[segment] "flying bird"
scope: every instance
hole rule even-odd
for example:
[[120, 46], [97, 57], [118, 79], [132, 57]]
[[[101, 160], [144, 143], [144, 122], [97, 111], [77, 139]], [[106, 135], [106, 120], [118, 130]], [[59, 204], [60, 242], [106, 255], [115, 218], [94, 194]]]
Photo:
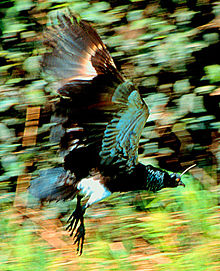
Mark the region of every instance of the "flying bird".
[[[141, 190], [146, 190], [155, 192], [166, 187], [176, 187], [180, 185], [184, 186], [180, 175], [175, 173], [170, 174], [158, 168], [148, 165], [144, 165], [138, 162], [138, 147], [141, 134], [149, 115], [148, 107], [140, 95], [138, 90], [132, 82], [124, 78], [117, 68], [106, 47], [97, 33], [86, 21], [77, 19], [72, 12], [57, 14], [57, 20], [46, 29], [44, 36], [44, 44], [48, 49], [42, 60], [42, 67], [46, 74], [56, 77], [56, 84], [59, 100], [55, 105], [53, 114], [50, 122], [55, 123], [50, 132], [50, 141], [60, 143], [60, 152], [64, 159], [62, 167], [48, 169], [41, 172], [39, 177], [32, 181], [29, 190], [31, 194], [43, 201], [62, 200], [70, 200], [77, 197], [76, 208], [69, 218], [67, 229], [73, 237], [76, 244], [78, 253], [82, 253], [85, 235], [84, 214], [87, 208], [116, 192], [123, 192]], [[81, 201], [83, 197], [88, 200], [82, 206]]]

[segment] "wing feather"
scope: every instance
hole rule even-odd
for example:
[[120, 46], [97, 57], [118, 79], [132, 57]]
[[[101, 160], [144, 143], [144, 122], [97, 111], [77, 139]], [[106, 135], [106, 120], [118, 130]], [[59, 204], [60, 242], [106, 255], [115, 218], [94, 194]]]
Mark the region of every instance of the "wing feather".
[[149, 115], [148, 109], [137, 90], [134, 90], [133, 86], [130, 82], [126, 82], [119, 86], [114, 95], [112, 101], [120, 105], [120, 110], [117, 115], [113, 118], [107, 126], [104, 133], [104, 137], [102, 143], [102, 149], [100, 153], [102, 160], [102, 164], [105, 165], [124, 164], [128, 169], [132, 169], [137, 163], [138, 155], [138, 149], [141, 133]]
[[106, 73], [106, 71], [116, 69], [114, 62], [104, 44], [97, 33], [87, 22], [82, 20], [78, 22], [77, 18], [72, 14], [64, 13], [58, 14], [57, 19], [52, 22], [51, 26], [47, 28], [44, 34], [44, 43], [50, 50], [44, 54], [42, 65], [44, 71], [56, 76], [56, 80], [60, 80], [61, 87], [70, 82], [73, 84], [75, 80], [85, 80], [90, 81], [98, 75]]

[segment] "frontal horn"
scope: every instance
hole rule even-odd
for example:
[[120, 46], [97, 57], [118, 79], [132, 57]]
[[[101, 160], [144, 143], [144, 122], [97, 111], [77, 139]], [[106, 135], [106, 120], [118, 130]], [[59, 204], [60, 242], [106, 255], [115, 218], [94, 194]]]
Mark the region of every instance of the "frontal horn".
[[190, 166], [183, 171], [180, 175], [181, 178], [187, 171], [188, 171], [192, 168], [196, 166], [196, 164], [194, 164]]

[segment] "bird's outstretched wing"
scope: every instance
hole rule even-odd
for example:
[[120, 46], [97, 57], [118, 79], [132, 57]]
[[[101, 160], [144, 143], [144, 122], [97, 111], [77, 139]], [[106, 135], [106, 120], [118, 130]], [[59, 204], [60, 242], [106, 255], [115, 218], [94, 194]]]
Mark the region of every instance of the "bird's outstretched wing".
[[134, 87], [132, 83], [126, 81], [118, 86], [118, 88], [116, 89], [112, 98], [112, 102], [118, 104], [120, 108], [119, 112], [116, 115], [108, 124], [104, 133], [104, 137], [102, 143], [102, 149], [100, 153], [102, 160], [101, 164], [110, 165], [117, 165], [120, 167], [126, 165], [127, 169], [131, 169], [137, 164], [138, 158], [138, 149], [141, 133], [146, 122], [149, 114], [147, 106], [141, 98], [139, 93]]
[[78, 19], [72, 14], [62, 13], [58, 13], [56, 22], [55, 19], [44, 33], [44, 45], [49, 46], [49, 51], [43, 56], [42, 66], [45, 71], [55, 76], [57, 81], [60, 80], [60, 84], [61, 88], [57, 91], [63, 95], [67, 94], [69, 97], [72, 86], [78, 84], [76, 82], [84, 84], [96, 77], [98, 75], [112, 71], [113, 73], [116, 67], [108, 51], [97, 33], [86, 21], [82, 20], [78, 22]]
[[125, 80], [118, 71], [108, 51], [95, 30], [89, 24], [83, 20], [79, 22], [72, 14], [62, 14], [57, 16], [57, 23], [51, 26], [45, 35], [45, 43], [51, 50], [44, 55], [42, 64], [45, 71], [53, 74], [60, 83], [58, 91], [61, 95], [60, 101], [57, 105], [53, 119], [57, 124], [51, 129], [51, 136], [61, 143], [61, 147], [65, 150], [65, 161], [64, 165], [65, 169], [75, 173], [77, 179], [86, 176], [92, 168], [116, 165], [130, 169], [135, 166], [137, 162], [138, 148], [140, 136], [148, 116], [148, 110], [138, 91], [131, 82]]

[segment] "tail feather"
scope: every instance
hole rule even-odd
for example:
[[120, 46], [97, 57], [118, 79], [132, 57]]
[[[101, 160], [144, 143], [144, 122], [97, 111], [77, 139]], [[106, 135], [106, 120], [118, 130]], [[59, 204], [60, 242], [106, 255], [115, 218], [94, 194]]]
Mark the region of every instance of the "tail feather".
[[55, 200], [55, 201], [72, 199], [75, 197], [77, 190], [75, 186], [75, 180], [62, 168], [51, 168], [53, 169], [42, 170], [39, 177], [31, 181], [29, 189], [29, 193], [40, 200], [41, 201], [51, 201]]

